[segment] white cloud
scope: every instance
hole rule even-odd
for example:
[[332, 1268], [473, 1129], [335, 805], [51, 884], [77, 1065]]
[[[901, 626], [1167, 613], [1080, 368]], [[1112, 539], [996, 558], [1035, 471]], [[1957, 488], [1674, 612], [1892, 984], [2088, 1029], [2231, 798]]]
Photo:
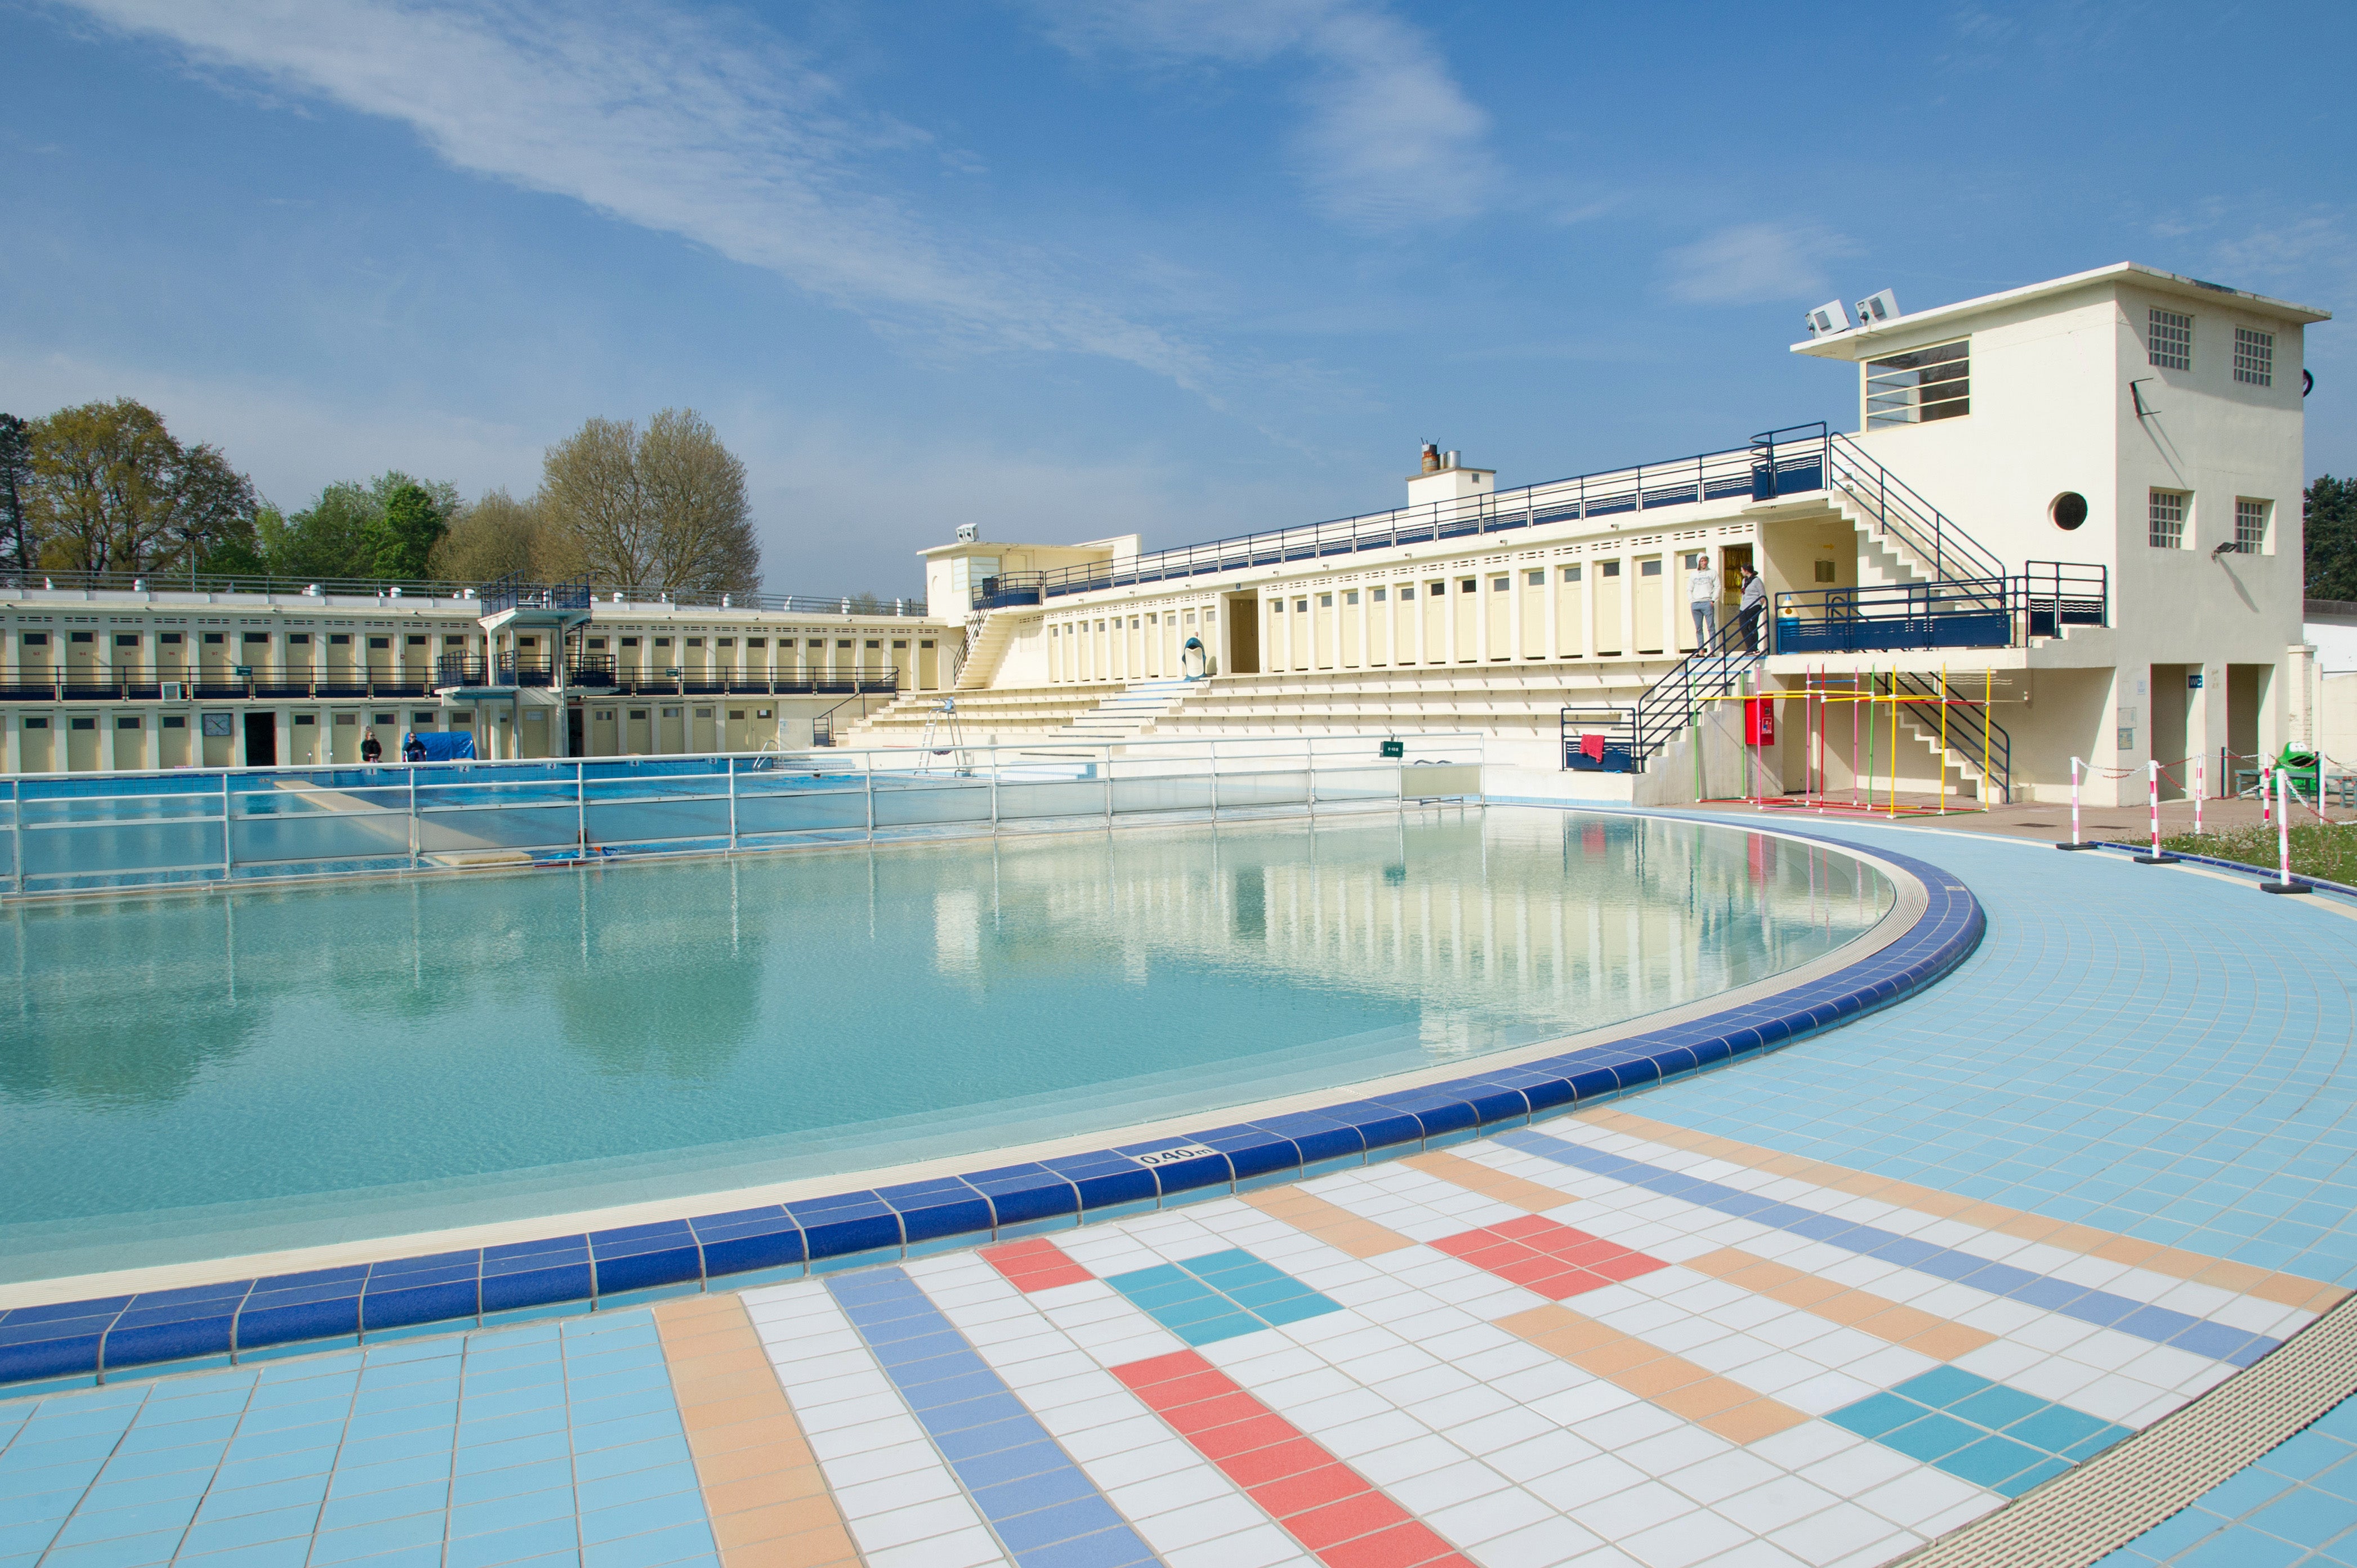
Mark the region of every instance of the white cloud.
[[1379, 5], [1361, 0], [1117, 0], [1090, 5], [1082, 0], [1034, 0], [1056, 41], [1078, 54], [1113, 48], [1158, 61], [1261, 66], [1291, 58], [1308, 66], [1295, 91], [1308, 114], [1294, 141], [1295, 159], [1318, 207], [1333, 220], [1365, 230], [1391, 230], [1466, 218], [1483, 209], [1496, 179], [1484, 143], [1489, 117], [1464, 95], [1433, 41]]
[[1842, 235], [1817, 226], [1759, 223], [1728, 227], [1689, 245], [1674, 249], [1664, 255], [1666, 290], [1674, 298], [1695, 304], [1737, 305], [1784, 300], [1801, 301], [1831, 286], [1820, 263], [1825, 259], [1854, 253], [1857, 248]]
[[772, 40], [727, 31], [661, 5], [525, 9], [509, 0], [461, 7], [437, 0], [65, 0], [113, 28], [176, 44], [192, 62], [407, 125], [438, 156], [463, 170], [576, 199], [633, 225], [683, 236], [747, 265], [761, 267], [883, 326], [977, 345], [1082, 352], [1129, 362], [1192, 387], [1208, 370], [1192, 347], [1058, 283], [1047, 257], [989, 254], [943, 240], [901, 203], [877, 192], [863, 160], [924, 141], [907, 127], [857, 114], [829, 79]]

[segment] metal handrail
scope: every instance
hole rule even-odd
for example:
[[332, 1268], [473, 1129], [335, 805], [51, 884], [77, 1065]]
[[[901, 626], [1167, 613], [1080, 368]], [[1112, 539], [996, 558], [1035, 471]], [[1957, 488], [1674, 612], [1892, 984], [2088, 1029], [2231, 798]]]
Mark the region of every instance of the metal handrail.
[[2007, 576], [2002, 561], [1846, 435], [1830, 432], [1825, 439], [1828, 479], [1869, 510], [1883, 532], [1893, 535], [1930, 568], [1935, 580], [1954, 581]]
[[[1068, 595], [1414, 543], [1423, 543], [1735, 497], [1761, 499], [1758, 443], [1541, 482], [1523, 488], [1369, 513], [1139, 554], [1134, 558], [987, 578], [974, 592], [973, 609], [1034, 604]], [[1792, 443], [1784, 455], [1792, 481], [1772, 494], [1819, 488], [1805, 473], [1805, 452]]]
[[[1921, 703], [1900, 703], [1917, 725], [1934, 736], [1944, 736], [1946, 747], [1960, 754], [1995, 785], [2004, 800], [2010, 801], [2010, 735], [1994, 717], [1987, 705], [1952, 686], [1943, 694], [1938, 681], [1910, 671], [1891, 671], [1889, 677], [1893, 695], [1920, 697]], [[1944, 726], [1942, 721], [1943, 701], [1949, 713]]]
[[[161, 701], [164, 683], [180, 684], [184, 702], [327, 700], [424, 696], [439, 687], [499, 685], [544, 686], [554, 683], [547, 655], [519, 670], [508, 655], [488, 669], [482, 656], [441, 656], [434, 670], [329, 671], [310, 665], [251, 666], [246, 676], [154, 667], [134, 674], [126, 665], [109, 672], [43, 672], [38, 679], [0, 676], [0, 701], [21, 703], [143, 703]], [[566, 660], [567, 685], [614, 694], [696, 694], [789, 695], [885, 693], [898, 690], [902, 671], [897, 665], [805, 673], [794, 671], [744, 672], [724, 670], [694, 672], [620, 675], [609, 655]], [[602, 668], [585, 667], [602, 660]]]
[[1719, 627], [1712, 637], [1641, 696], [1631, 711], [1631, 755], [1639, 767], [1695, 720], [1703, 703], [1728, 693], [1765, 656], [1766, 649], [1741, 646], [1744, 628], [1741, 618], [1736, 616]]

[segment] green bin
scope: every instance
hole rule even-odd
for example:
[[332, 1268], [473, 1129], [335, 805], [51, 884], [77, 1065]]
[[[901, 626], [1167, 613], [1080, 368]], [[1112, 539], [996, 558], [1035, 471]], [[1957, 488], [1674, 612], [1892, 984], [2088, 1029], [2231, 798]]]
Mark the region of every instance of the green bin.
[[2315, 751], [2287, 746], [2274, 764], [2277, 770], [2287, 776], [2293, 789], [2311, 803], [2318, 800], [2322, 758]]

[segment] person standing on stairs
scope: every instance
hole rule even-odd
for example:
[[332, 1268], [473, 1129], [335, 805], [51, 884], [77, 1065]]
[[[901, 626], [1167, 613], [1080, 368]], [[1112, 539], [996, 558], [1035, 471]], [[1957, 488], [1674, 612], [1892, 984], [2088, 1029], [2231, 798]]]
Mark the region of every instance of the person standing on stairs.
[[1708, 556], [1705, 553], [1695, 555], [1688, 586], [1690, 606], [1695, 624], [1697, 648], [1707, 647], [1716, 631], [1717, 607], [1720, 586]]
[[1767, 595], [1763, 580], [1755, 569], [1746, 565], [1742, 570], [1742, 582], [1738, 610], [1745, 650], [1748, 653], [1760, 651], [1760, 630], [1767, 606]]

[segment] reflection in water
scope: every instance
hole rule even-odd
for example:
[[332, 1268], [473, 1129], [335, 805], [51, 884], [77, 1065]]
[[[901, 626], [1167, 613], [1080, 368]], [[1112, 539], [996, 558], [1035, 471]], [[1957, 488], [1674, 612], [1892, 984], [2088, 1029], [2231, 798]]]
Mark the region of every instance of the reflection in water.
[[742, 1182], [952, 1154], [1363, 1079], [1598, 1026], [1744, 984], [1824, 952], [1878, 919], [1890, 895], [1879, 878], [1830, 852], [1690, 823], [1500, 809], [963, 843], [715, 861], [35, 907], [13, 911], [4, 929], [24, 984], [0, 1031], [0, 1244], [31, 1257], [29, 1225], [95, 1233], [195, 1204], [170, 1240], [185, 1255], [318, 1194], [376, 1195], [378, 1230], [421, 1229], [438, 1221], [586, 1207], [593, 1178], [601, 1201], [711, 1188], [720, 1164]]

